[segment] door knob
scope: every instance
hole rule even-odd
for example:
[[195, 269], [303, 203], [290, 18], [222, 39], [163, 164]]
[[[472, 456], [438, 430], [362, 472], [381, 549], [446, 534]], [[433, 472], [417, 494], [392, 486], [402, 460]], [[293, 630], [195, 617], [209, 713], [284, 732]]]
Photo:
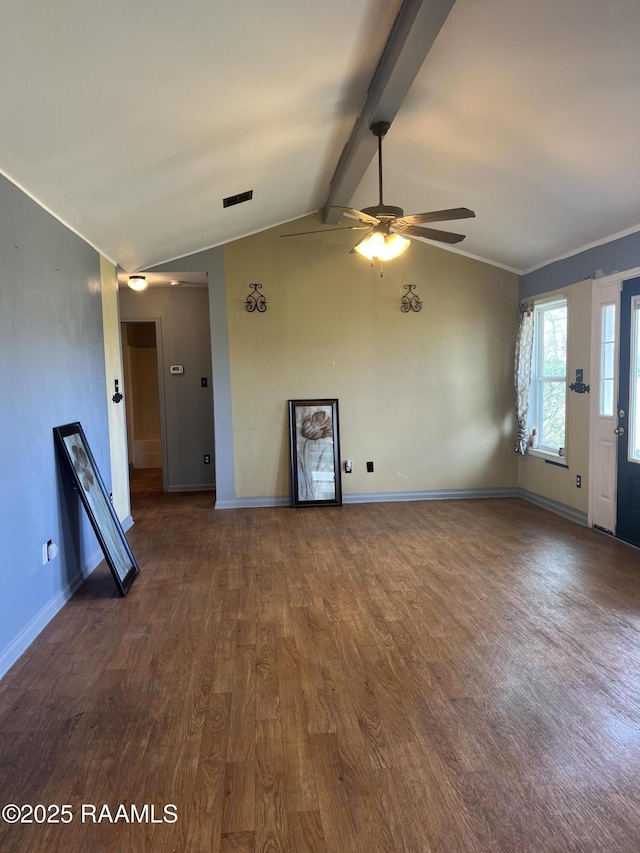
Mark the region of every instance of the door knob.
[[619, 427], [614, 430], [614, 432], [615, 434], [620, 436], [624, 435], [625, 432], [624, 427]]

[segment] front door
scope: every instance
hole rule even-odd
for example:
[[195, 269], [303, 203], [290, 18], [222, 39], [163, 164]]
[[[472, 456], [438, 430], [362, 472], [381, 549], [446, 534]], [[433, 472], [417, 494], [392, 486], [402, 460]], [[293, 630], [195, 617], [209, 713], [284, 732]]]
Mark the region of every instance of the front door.
[[620, 340], [619, 385], [617, 419], [618, 467], [616, 536], [640, 547], [640, 278], [635, 278], [624, 282], [621, 296], [620, 319]]

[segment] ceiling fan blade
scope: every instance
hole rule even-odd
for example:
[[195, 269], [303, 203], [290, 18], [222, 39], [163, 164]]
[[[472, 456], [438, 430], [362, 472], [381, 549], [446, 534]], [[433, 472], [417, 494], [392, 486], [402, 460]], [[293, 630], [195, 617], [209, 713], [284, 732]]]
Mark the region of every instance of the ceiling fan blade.
[[364, 222], [372, 224], [379, 224], [380, 220], [376, 217], [359, 210], [348, 207], [339, 206], [333, 205], [332, 208], [341, 210], [359, 219]]
[[434, 222], [475, 217], [475, 212], [467, 208], [456, 208], [404, 216], [398, 219], [397, 225], [401, 226], [408, 225], [416, 225], [428, 222]]
[[368, 231], [354, 246], [350, 251], [350, 253], [355, 253], [356, 251], [357, 246], [358, 246], [368, 238], [373, 231], [373, 229], [368, 229]]
[[394, 225], [392, 229], [403, 236], [416, 237], [420, 237], [435, 241], [453, 244], [462, 241], [465, 237], [465, 235], [416, 226], [410, 225], [398, 228]]
[[326, 233], [331, 231], [354, 230], [361, 230], [369, 227], [369, 225], [360, 225], [358, 226], [347, 226], [339, 228], [328, 228], [303, 232], [298, 232], [287, 234], [283, 234], [279, 237], [283, 237], [302, 236], [307, 234]]

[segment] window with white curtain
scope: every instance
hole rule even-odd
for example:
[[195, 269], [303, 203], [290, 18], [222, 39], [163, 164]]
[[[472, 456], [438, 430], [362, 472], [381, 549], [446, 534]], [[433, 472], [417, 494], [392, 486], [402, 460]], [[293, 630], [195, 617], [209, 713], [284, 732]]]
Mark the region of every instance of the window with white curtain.
[[567, 338], [567, 298], [551, 300], [534, 304], [534, 335], [531, 374], [529, 421], [530, 432], [536, 431], [533, 448], [539, 452], [557, 456], [565, 456], [567, 378], [566, 374]]

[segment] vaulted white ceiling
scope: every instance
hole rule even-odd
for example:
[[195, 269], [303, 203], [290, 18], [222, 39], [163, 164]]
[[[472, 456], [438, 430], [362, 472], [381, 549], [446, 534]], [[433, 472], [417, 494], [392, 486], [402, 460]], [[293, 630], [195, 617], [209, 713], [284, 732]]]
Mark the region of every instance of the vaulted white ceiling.
[[[111, 0], [101, 3], [84, 0], [3, 0], [0, 31], [0, 170], [127, 271], [140, 269], [249, 234], [320, 209], [327, 200], [330, 180], [365, 100], [369, 84], [402, 0], [325, 0], [318, 2], [243, 0], [220, 4], [209, 0]], [[475, 209], [477, 219], [441, 226], [467, 234], [459, 250], [521, 272], [616, 234], [640, 227], [640, 51], [640, 2], [626, 0], [457, 0], [400, 108], [384, 143], [385, 202], [403, 207], [407, 214], [462, 205]], [[352, 196], [338, 202], [358, 207], [377, 204], [377, 174], [374, 160]], [[223, 210], [222, 197], [253, 189], [253, 200]]]

